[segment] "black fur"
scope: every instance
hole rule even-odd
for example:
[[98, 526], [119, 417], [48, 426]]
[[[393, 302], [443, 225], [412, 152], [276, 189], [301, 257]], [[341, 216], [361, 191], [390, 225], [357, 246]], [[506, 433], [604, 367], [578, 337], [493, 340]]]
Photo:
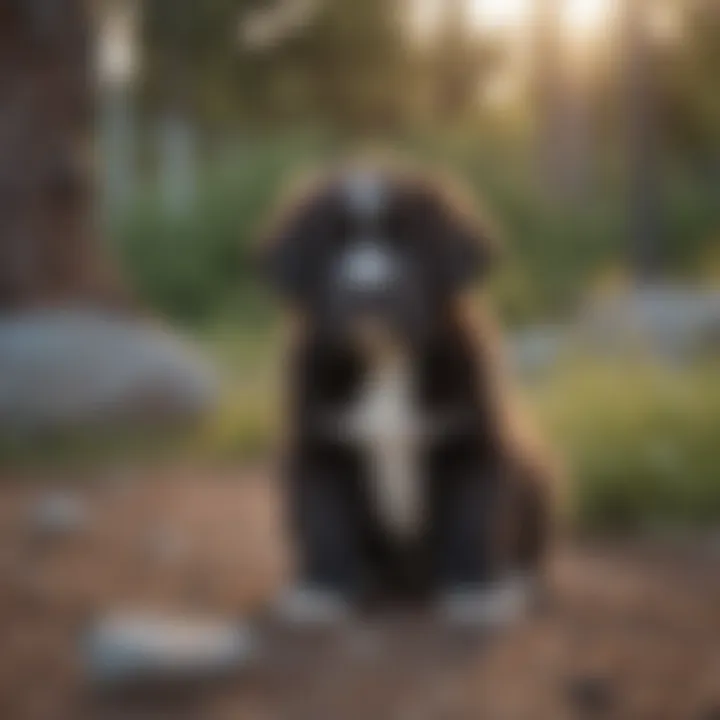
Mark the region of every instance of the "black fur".
[[402, 244], [418, 263], [414, 289], [422, 317], [403, 316], [400, 327], [406, 334], [419, 384], [418, 404], [424, 417], [447, 418], [447, 428], [424, 448], [422, 481], [430, 510], [427, 527], [417, 541], [404, 545], [394, 540], [380, 525], [368, 496], [367, 469], [362, 452], [329, 433], [321, 419], [353, 403], [367, 371], [365, 358], [341, 330], [349, 318], [334, 322], [326, 306], [332, 300], [323, 295], [323, 274], [328, 270], [328, 260], [349, 232], [337, 175], [329, 175], [283, 215], [264, 251], [266, 265], [272, 280], [301, 314], [305, 327], [290, 356], [292, 441], [287, 458], [289, 504], [303, 582], [339, 591], [353, 598], [418, 599], [442, 590], [482, 586], [498, 579], [511, 569], [539, 570], [548, 538], [548, 474], [540, 460], [518, 438], [501, 389], [492, 332], [468, 320], [457, 301], [460, 291], [489, 268], [495, 248], [472, 214], [455, 203], [443, 188], [416, 174], [384, 174], [390, 194], [382, 219], [385, 234]]

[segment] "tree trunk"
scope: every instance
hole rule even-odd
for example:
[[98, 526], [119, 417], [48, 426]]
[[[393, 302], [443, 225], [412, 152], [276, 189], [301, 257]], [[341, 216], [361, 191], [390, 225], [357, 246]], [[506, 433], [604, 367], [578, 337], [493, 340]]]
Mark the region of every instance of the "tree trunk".
[[563, 183], [562, 148], [564, 141], [564, 119], [563, 114], [565, 83], [562, 65], [560, 30], [560, 5], [558, 0], [535, 0], [534, 9], [534, 33], [533, 38], [534, 72], [533, 83], [536, 143], [536, 160], [538, 187], [552, 195], [558, 193]]
[[562, 38], [562, 2], [558, 0], [535, 0], [534, 9], [533, 47], [534, 58], [533, 83], [534, 101], [536, 184], [546, 200], [565, 203], [569, 197], [579, 199], [587, 192], [591, 171], [591, 152], [590, 113], [588, 105], [587, 80], [581, 67], [569, 52], [567, 39]]
[[626, 119], [627, 135], [629, 230], [632, 262], [636, 279], [641, 282], [655, 281], [662, 270], [662, 227], [661, 146], [659, 108], [656, 101], [655, 74], [655, 52], [649, 32], [647, 16], [650, 4], [647, 0], [628, 0], [625, 6], [625, 53], [627, 65], [626, 72]]
[[105, 255], [95, 232], [92, 131], [94, 116], [94, 83], [89, 20], [84, 0], [0, 0], [0, 311], [40, 305], [115, 303], [121, 299], [114, 279], [101, 259]]

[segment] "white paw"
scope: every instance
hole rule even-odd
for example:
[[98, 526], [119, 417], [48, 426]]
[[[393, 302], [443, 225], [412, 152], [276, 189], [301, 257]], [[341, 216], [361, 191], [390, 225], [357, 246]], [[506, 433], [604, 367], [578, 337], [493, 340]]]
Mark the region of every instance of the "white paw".
[[463, 588], [448, 593], [441, 599], [440, 612], [443, 619], [450, 624], [461, 627], [489, 628], [506, 626], [523, 616], [530, 607], [532, 595], [532, 581], [524, 576], [513, 576], [488, 586]]
[[274, 615], [283, 622], [293, 625], [304, 627], [330, 627], [341, 623], [347, 620], [350, 614], [350, 608], [347, 602], [339, 595], [331, 591], [305, 586], [298, 586], [287, 591], [278, 598], [274, 605]]

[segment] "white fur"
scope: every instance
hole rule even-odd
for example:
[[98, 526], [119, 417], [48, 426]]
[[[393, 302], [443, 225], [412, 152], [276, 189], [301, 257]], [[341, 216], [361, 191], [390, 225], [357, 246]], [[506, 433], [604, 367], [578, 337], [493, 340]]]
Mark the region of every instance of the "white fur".
[[449, 624], [461, 627], [501, 627], [509, 624], [518, 619], [527, 612], [533, 593], [533, 579], [523, 575], [514, 575], [490, 586], [458, 590], [448, 593], [443, 599], [440, 606], [441, 615]]
[[[402, 354], [385, 348], [372, 361], [370, 375], [359, 400], [342, 424], [350, 440], [368, 453], [371, 471], [371, 487], [379, 516], [390, 532], [404, 538], [413, 536], [420, 530], [424, 512], [419, 466], [420, 444], [423, 434], [415, 403], [414, 383], [410, 363]], [[345, 177], [344, 194], [348, 209], [366, 225], [366, 236], [347, 252], [340, 262], [339, 279], [355, 289], [373, 291], [392, 285], [399, 273], [398, 261], [386, 247], [372, 237], [374, 224], [387, 204], [389, 189], [381, 174], [371, 169], [358, 168]]]
[[371, 241], [363, 241], [349, 248], [339, 260], [338, 279], [344, 286], [357, 290], [366, 291], [374, 291], [388, 286], [396, 276], [396, 263], [389, 251], [378, 244]]
[[345, 199], [350, 210], [362, 220], [373, 221], [380, 215], [387, 202], [387, 188], [381, 176], [376, 172], [370, 169], [358, 169], [346, 175], [344, 186]]
[[404, 358], [394, 354], [378, 360], [373, 368], [359, 401], [351, 413], [348, 425], [351, 440], [363, 448], [369, 455], [371, 471], [370, 480], [378, 514], [389, 531], [402, 538], [412, 537], [420, 530], [425, 510], [419, 470], [419, 451], [423, 433], [417, 414], [414, 399], [414, 379], [409, 365]]

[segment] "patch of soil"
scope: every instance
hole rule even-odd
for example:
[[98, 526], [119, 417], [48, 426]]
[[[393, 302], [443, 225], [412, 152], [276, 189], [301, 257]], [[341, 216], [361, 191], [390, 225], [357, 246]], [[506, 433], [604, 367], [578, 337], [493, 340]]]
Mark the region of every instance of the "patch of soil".
[[591, 718], [666, 720], [714, 720], [720, 717], [720, 550], [700, 542], [671, 547], [657, 542], [602, 543], [560, 547], [552, 564], [550, 600], [545, 608], [493, 638], [454, 633], [423, 616], [397, 615], [365, 621], [334, 635], [294, 635], [261, 628], [262, 651], [253, 664], [235, 676], [214, 682], [108, 691], [91, 686], [78, 653], [84, 630], [97, 614], [122, 608], [243, 618], [254, 614], [276, 590], [286, 569], [276, 491], [261, 473], [184, 468], [116, 473], [82, 482], [71, 489], [88, 505], [88, 526], [60, 538], [35, 533], [29, 518], [35, 502], [57, 484], [6, 478], [0, 488], [0, 718], [7, 720], [206, 719], [307, 720], [555, 720]]

